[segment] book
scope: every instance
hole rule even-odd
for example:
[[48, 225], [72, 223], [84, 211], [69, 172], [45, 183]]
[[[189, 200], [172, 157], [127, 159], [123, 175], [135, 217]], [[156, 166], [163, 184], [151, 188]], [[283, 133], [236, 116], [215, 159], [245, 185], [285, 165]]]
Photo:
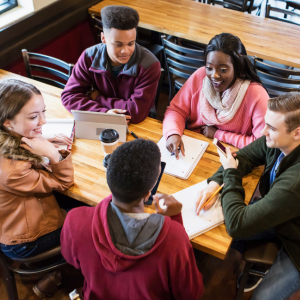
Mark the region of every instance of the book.
[[[205, 211], [202, 209], [198, 217], [195, 212], [196, 210], [196, 202], [198, 199], [198, 193], [207, 186], [206, 180], [204, 181], [189, 187], [176, 193], [172, 195], [176, 200], [182, 203], [182, 211], [183, 225], [188, 235], [189, 239], [192, 239], [220, 225], [224, 223], [224, 219], [223, 210], [221, 205], [220, 196], [215, 203], [209, 210]], [[163, 204], [164, 200], [162, 198], [159, 203], [162, 208], [167, 207]]]
[[[59, 134], [63, 134], [73, 139], [74, 137], [74, 119], [47, 119], [47, 123], [46, 124], [42, 126], [42, 136], [47, 139], [52, 138]], [[58, 149], [60, 150], [64, 149], [65, 150], [69, 150], [73, 147], [71, 146], [64, 145], [62, 144], [58, 144], [60, 145]]]
[[169, 152], [166, 147], [166, 141], [164, 137], [161, 138], [157, 144], [160, 149], [161, 155], [161, 161], [166, 162], [165, 173], [183, 179], [188, 179], [206, 150], [210, 143], [197, 139], [193, 138], [183, 135], [182, 140], [184, 144], [185, 152], [185, 156], [183, 156], [181, 152], [179, 155], [179, 159], [177, 161], [176, 157]]

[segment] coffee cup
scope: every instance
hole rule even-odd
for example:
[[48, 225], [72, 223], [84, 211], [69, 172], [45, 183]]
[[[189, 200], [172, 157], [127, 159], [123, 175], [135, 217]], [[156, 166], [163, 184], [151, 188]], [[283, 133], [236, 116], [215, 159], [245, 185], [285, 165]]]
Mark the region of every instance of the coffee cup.
[[99, 137], [99, 138], [101, 142], [102, 148], [105, 156], [112, 153], [118, 146], [119, 135], [117, 131], [113, 129], [106, 129], [102, 131]]

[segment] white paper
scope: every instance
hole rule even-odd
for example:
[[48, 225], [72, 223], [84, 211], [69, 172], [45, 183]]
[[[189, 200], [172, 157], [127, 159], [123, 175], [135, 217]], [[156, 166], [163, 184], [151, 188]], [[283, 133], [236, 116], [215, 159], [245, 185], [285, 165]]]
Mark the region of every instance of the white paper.
[[201, 158], [210, 143], [203, 141], [183, 135], [182, 140], [184, 144], [185, 151], [185, 155], [184, 157], [180, 151], [179, 156], [179, 160], [176, 159], [175, 155], [171, 156], [171, 154], [166, 148], [166, 141], [164, 137], [161, 138], [157, 144], [160, 149], [161, 155], [161, 161], [165, 162], [166, 166], [164, 172], [171, 175], [184, 179], [187, 179], [191, 174]]
[[[205, 211], [202, 209], [198, 217], [195, 212], [196, 208], [196, 202], [198, 198], [198, 193], [207, 186], [206, 180], [183, 190], [172, 195], [177, 200], [183, 204], [182, 211], [183, 224], [186, 231], [190, 239], [192, 239], [220, 225], [224, 223], [224, 217], [220, 199], [218, 199], [215, 203], [209, 210]], [[163, 205], [165, 199], [161, 199], [159, 203], [163, 210], [166, 206]]]
[[[74, 124], [74, 119], [47, 119], [47, 123], [46, 124], [42, 126], [42, 136], [47, 139], [55, 137], [58, 134], [63, 134], [69, 137], [72, 137], [72, 135]], [[67, 145], [60, 145], [59, 150], [63, 149], [67, 150]]]

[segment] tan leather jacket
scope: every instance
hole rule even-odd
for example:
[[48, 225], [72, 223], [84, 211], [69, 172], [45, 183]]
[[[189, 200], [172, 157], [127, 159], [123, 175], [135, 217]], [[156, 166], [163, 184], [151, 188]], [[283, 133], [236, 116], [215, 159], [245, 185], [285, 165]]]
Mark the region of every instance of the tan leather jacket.
[[34, 241], [39, 237], [60, 228], [63, 224], [65, 216], [64, 211], [60, 209], [56, 200], [52, 193], [52, 190], [63, 191], [69, 188], [74, 183], [74, 172], [71, 158], [71, 154], [67, 151], [61, 153], [64, 159], [58, 163], [51, 165], [51, 169], [42, 167], [43, 158], [39, 156], [35, 155], [20, 147], [20, 139], [0, 130], [0, 243], [10, 245]]

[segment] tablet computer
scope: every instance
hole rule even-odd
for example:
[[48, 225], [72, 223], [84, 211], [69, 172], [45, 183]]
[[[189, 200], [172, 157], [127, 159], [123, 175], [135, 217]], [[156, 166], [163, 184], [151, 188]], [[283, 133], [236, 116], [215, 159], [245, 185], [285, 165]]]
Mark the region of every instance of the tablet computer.
[[71, 110], [75, 120], [75, 137], [77, 138], [98, 140], [100, 135], [103, 130], [108, 129], [115, 129], [119, 134], [119, 142], [126, 142], [127, 124], [125, 115], [121, 114], [104, 113], [75, 110]]

